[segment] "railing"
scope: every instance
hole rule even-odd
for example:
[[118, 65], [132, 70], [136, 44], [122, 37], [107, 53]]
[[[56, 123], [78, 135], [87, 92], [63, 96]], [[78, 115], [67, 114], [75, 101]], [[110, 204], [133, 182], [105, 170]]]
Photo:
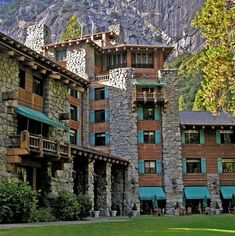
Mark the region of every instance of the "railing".
[[71, 157], [71, 148], [70, 144], [65, 144], [61, 143], [58, 141], [53, 141], [46, 139], [41, 135], [33, 135], [28, 133], [30, 132], [26, 131], [22, 131], [20, 135], [14, 135], [10, 136], [11, 144], [9, 145], [12, 149], [14, 147], [23, 148], [28, 150], [32, 149], [38, 151], [40, 154], [40, 156], [43, 156], [43, 153], [46, 152], [50, 154], [57, 155], [58, 158], [62, 157], [61, 156], [61, 155], [66, 156], [69, 158]]
[[160, 102], [164, 102], [166, 101], [165, 96], [166, 95], [162, 92], [155, 92], [157, 91], [152, 92], [148, 92], [144, 91], [145, 92], [133, 92], [133, 101], [141, 101], [146, 102], [151, 101], [155, 103]]
[[107, 74], [103, 75], [96, 76], [92, 78], [91, 77], [91, 82], [95, 82], [103, 80], [104, 81], [108, 81], [109, 79], [109, 75]]
[[138, 79], [155, 79], [156, 80], [157, 79], [157, 75], [156, 74], [142, 73], [135, 73], [135, 78]]

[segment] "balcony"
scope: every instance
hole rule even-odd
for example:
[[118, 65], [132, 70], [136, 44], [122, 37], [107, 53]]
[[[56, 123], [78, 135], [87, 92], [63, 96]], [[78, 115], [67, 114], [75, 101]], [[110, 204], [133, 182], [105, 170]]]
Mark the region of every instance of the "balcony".
[[99, 75], [91, 78], [90, 81], [92, 82], [105, 81], [109, 81], [109, 75], [107, 74], [103, 75]]
[[18, 103], [21, 105], [25, 106], [30, 107], [36, 110], [41, 111], [43, 110], [43, 97], [40, 96], [36, 94], [29, 91], [25, 90], [21, 88], [19, 88], [18, 91]]
[[152, 80], [156, 80], [157, 79], [157, 75], [156, 74], [144, 73], [135, 73], [135, 78], [138, 79], [143, 79]]
[[159, 103], [157, 102], [162, 102], [166, 103], [167, 102], [166, 100], [166, 96], [165, 92], [156, 92], [158, 91], [150, 92], [145, 92], [147, 91], [141, 92], [135, 92], [137, 91], [133, 92], [133, 102], [143, 102], [145, 103], [150, 102]]

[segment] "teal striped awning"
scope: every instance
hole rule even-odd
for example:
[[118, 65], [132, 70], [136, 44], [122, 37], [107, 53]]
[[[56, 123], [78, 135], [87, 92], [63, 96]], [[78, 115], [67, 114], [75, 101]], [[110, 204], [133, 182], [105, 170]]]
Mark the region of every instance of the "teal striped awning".
[[232, 195], [235, 195], [235, 186], [221, 186], [220, 189], [221, 193], [223, 197], [223, 199], [232, 199]]
[[18, 105], [16, 109], [16, 112], [21, 115], [26, 117], [43, 123], [46, 124], [56, 127], [61, 129], [68, 130], [68, 127], [65, 126], [58, 122], [54, 121], [50, 119], [44, 114], [40, 112], [34, 110], [27, 107], [22, 106]]
[[204, 198], [210, 199], [210, 194], [207, 187], [197, 186], [199, 187], [184, 187], [184, 191], [186, 199], [190, 200], [195, 199], [206, 199]]
[[165, 84], [161, 82], [155, 82], [141, 81], [137, 81], [133, 83], [135, 85], [140, 87], [144, 86], [143, 87], [147, 86], [148, 87], [160, 86], [164, 86]]
[[166, 198], [165, 192], [164, 191], [162, 187], [139, 187], [139, 191], [140, 199], [143, 200], [154, 200], [154, 196], [156, 196], [158, 200], [165, 200]]

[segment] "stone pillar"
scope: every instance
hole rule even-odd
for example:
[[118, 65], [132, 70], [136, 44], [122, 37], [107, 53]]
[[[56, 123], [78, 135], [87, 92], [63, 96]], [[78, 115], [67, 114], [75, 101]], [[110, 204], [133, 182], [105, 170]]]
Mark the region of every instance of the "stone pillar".
[[179, 93], [178, 89], [178, 85], [177, 70], [161, 70], [159, 74], [160, 79], [165, 85], [165, 89], [168, 95], [168, 101], [165, 105], [164, 111], [162, 114], [162, 136], [163, 156], [164, 180], [164, 184], [166, 196], [166, 210], [167, 214], [174, 214], [174, 207], [177, 201], [182, 204], [183, 190], [183, 180], [182, 176], [183, 170], [183, 166], [181, 152], [181, 143], [180, 126], [178, 104]]
[[218, 174], [207, 174], [207, 183], [209, 191], [211, 195], [211, 207], [215, 209], [216, 203], [217, 202], [221, 208], [222, 204], [220, 196], [220, 178]]
[[86, 193], [91, 199], [93, 207], [92, 207], [94, 210], [94, 167], [95, 161], [91, 161], [88, 163], [87, 176]]
[[132, 112], [132, 91], [134, 90], [133, 79], [134, 70], [130, 68], [122, 68], [109, 71], [110, 81], [109, 95], [110, 115], [110, 146], [111, 154], [127, 158], [130, 162], [130, 165], [126, 174], [125, 183], [125, 196], [124, 203], [125, 211], [128, 213], [135, 202], [139, 210], [140, 204], [138, 190], [138, 160], [137, 137], [137, 121], [136, 114]]
[[51, 43], [51, 34], [50, 30], [48, 26], [44, 24], [36, 24], [29, 26], [27, 29], [27, 34], [25, 44], [28, 47], [38, 52], [38, 53], [42, 53], [43, 52], [42, 47], [47, 44]]
[[124, 41], [124, 31], [122, 26], [120, 25], [122, 24], [116, 24], [114, 25], [110, 25], [109, 27], [109, 31], [113, 31], [118, 37], [118, 43], [123, 43]]

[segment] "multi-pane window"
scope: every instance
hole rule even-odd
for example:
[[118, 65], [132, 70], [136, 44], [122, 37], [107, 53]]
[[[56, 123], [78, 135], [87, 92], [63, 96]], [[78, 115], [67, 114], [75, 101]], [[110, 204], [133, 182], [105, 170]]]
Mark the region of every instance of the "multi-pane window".
[[105, 99], [105, 89], [103, 88], [95, 88], [95, 100], [100, 100]]
[[55, 51], [55, 55], [56, 61], [65, 61], [66, 59], [66, 55], [67, 57], [66, 53], [67, 55], [66, 49], [60, 49]]
[[70, 129], [70, 143], [73, 144], [77, 144], [77, 131], [73, 129]]
[[43, 96], [43, 81], [39, 78], [35, 76], [33, 76], [33, 93], [34, 93], [40, 96]]
[[220, 134], [221, 144], [228, 144], [235, 143], [235, 135], [233, 130], [220, 130]]
[[75, 98], [79, 98], [79, 92], [77, 90], [70, 88], [69, 89], [69, 95]]
[[155, 142], [155, 131], [144, 131], [144, 143], [147, 144], [154, 144]]
[[95, 136], [95, 146], [101, 146], [105, 145], [105, 133], [96, 133]]
[[188, 144], [199, 144], [200, 142], [200, 135], [198, 130], [185, 130], [185, 143]]
[[107, 56], [107, 61], [108, 69], [112, 69], [126, 67], [127, 63], [126, 56], [127, 58], [126, 53], [120, 53], [116, 54], [111, 54]]
[[222, 162], [223, 173], [235, 173], [235, 159], [223, 159]]
[[199, 158], [193, 159], [189, 158], [191, 159], [186, 159], [186, 165], [187, 173], [200, 173], [202, 172], [201, 163], [201, 159]]
[[24, 90], [25, 88], [25, 79], [26, 75], [25, 71], [24, 71], [20, 69], [19, 72], [19, 87], [23, 88]]
[[143, 107], [143, 119], [146, 120], [154, 120], [154, 108], [152, 107]]
[[153, 68], [153, 53], [151, 52], [137, 52], [139, 53], [135, 52], [137, 53], [132, 53], [132, 67], [137, 68]]
[[146, 174], [155, 174], [156, 172], [156, 161], [144, 161], [144, 167], [145, 169], [144, 170]]
[[70, 105], [70, 116], [71, 120], [77, 121], [77, 107], [76, 106]]
[[96, 110], [95, 113], [95, 123], [104, 122], [105, 122], [105, 110]]

